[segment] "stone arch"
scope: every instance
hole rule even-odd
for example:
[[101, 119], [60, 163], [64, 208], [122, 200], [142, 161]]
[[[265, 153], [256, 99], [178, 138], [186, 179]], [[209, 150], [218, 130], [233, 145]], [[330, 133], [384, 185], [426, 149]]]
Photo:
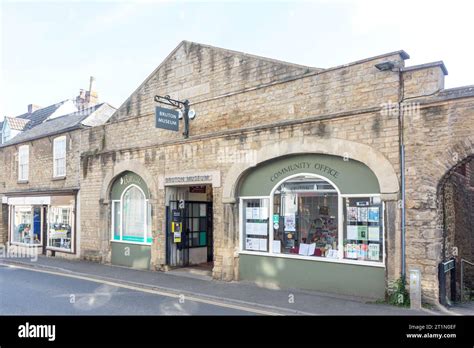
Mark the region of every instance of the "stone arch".
[[275, 144], [264, 146], [257, 151], [252, 163], [237, 163], [232, 166], [225, 177], [223, 188], [223, 202], [234, 202], [236, 198], [238, 184], [245, 173], [259, 164], [277, 157], [297, 154], [312, 153], [319, 153], [343, 157], [347, 157], [361, 162], [368, 166], [374, 173], [379, 181], [381, 194], [392, 199], [397, 199], [399, 190], [399, 183], [397, 175], [392, 164], [382, 153], [367, 145], [343, 139], [326, 139], [302, 138], [294, 139], [282, 140]]
[[[474, 219], [470, 213], [474, 201], [470, 184], [465, 182], [463, 178], [466, 174], [455, 174], [461, 166], [474, 162], [474, 136], [465, 138], [447, 149], [439, 161], [441, 165], [438, 170], [438, 175], [434, 177], [434, 185], [436, 185], [436, 220], [441, 231], [441, 246], [438, 257], [439, 262], [448, 260], [454, 257], [458, 264], [456, 268], [456, 294], [451, 293], [450, 287], [445, 284], [443, 289], [443, 284], [439, 281], [439, 300], [442, 304], [446, 304], [446, 299], [442, 296], [457, 301], [461, 300], [461, 293], [460, 272], [459, 262], [461, 258], [472, 260], [473, 239], [472, 230]], [[472, 288], [473, 278], [473, 274], [465, 271], [464, 284], [472, 284], [468, 287]], [[454, 245], [458, 251], [454, 253]]]
[[110, 191], [115, 180], [120, 174], [126, 171], [132, 172], [140, 176], [146, 183], [150, 192], [150, 199], [156, 199], [158, 195], [157, 192], [157, 185], [156, 181], [153, 176], [145, 166], [140, 162], [136, 160], [127, 160], [115, 164], [112, 170], [108, 171], [102, 183], [100, 194], [100, 200], [105, 203], [109, 202]]

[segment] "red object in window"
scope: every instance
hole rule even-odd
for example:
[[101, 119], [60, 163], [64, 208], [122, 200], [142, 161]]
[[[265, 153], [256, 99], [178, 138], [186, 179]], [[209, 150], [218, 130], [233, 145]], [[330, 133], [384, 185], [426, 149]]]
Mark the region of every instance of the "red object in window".
[[317, 248], [316, 248], [314, 252], [313, 256], [321, 256], [322, 254], [321, 249]]

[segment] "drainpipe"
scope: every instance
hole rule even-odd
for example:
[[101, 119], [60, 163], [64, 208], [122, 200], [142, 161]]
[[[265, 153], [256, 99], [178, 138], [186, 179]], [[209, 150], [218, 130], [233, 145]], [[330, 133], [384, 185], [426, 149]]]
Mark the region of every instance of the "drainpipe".
[[402, 104], [404, 100], [404, 92], [403, 69], [398, 62], [388, 61], [374, 65], [380, 71], [386, 71], [397, 72], [399, 80], [398, 103], [398, 119], [399, 141], [400, 164], [401, 186], [401, 259], [401, 276], [404, 281], [406, 274], [406, 268], [405, 253], [406, 245], [405, 241], [406, 223], [406, 217], [405, 184], [405, 158], [404, 135], [404, 118]]
[[405, 236], [406, 232], [406, 217], [405, 174], [405, 156], [404, 133], [404, 118], [402, 104], [404, 100], [404, 85], [402, 67], [397, 67], [399, 78], [399, 95], [398, 108], [399, 130], [400, 162], [401, 184], [401, 276], [404, 282], [406, 278], [406, 262], [405, 258], [406, 250], [406, 240]]

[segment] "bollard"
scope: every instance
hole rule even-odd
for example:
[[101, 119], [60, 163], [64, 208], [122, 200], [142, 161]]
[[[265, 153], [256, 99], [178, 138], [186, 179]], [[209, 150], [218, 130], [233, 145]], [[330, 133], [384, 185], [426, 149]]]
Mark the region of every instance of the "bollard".
[[410, 295], [410, 308], [413, 309], [420, 310], [421, 308], [421, 272], [417, 269], [410, 269], [409, 272]]

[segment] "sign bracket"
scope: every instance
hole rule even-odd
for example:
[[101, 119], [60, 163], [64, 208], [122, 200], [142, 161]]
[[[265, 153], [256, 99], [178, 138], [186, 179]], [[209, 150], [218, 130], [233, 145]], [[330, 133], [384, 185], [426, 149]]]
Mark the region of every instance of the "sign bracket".
[[189, 136], [189, 101], [186, 99], [183, 101], [173, 99], [168, 95], [163, 96], [155, 95], [154, 97], [154, 101], [159, 103], [164, 104], [175, 107], [180, 109], [183, 108], [184, 127], [184, 131], [183, 134], [184, 138], [188, 138]]

